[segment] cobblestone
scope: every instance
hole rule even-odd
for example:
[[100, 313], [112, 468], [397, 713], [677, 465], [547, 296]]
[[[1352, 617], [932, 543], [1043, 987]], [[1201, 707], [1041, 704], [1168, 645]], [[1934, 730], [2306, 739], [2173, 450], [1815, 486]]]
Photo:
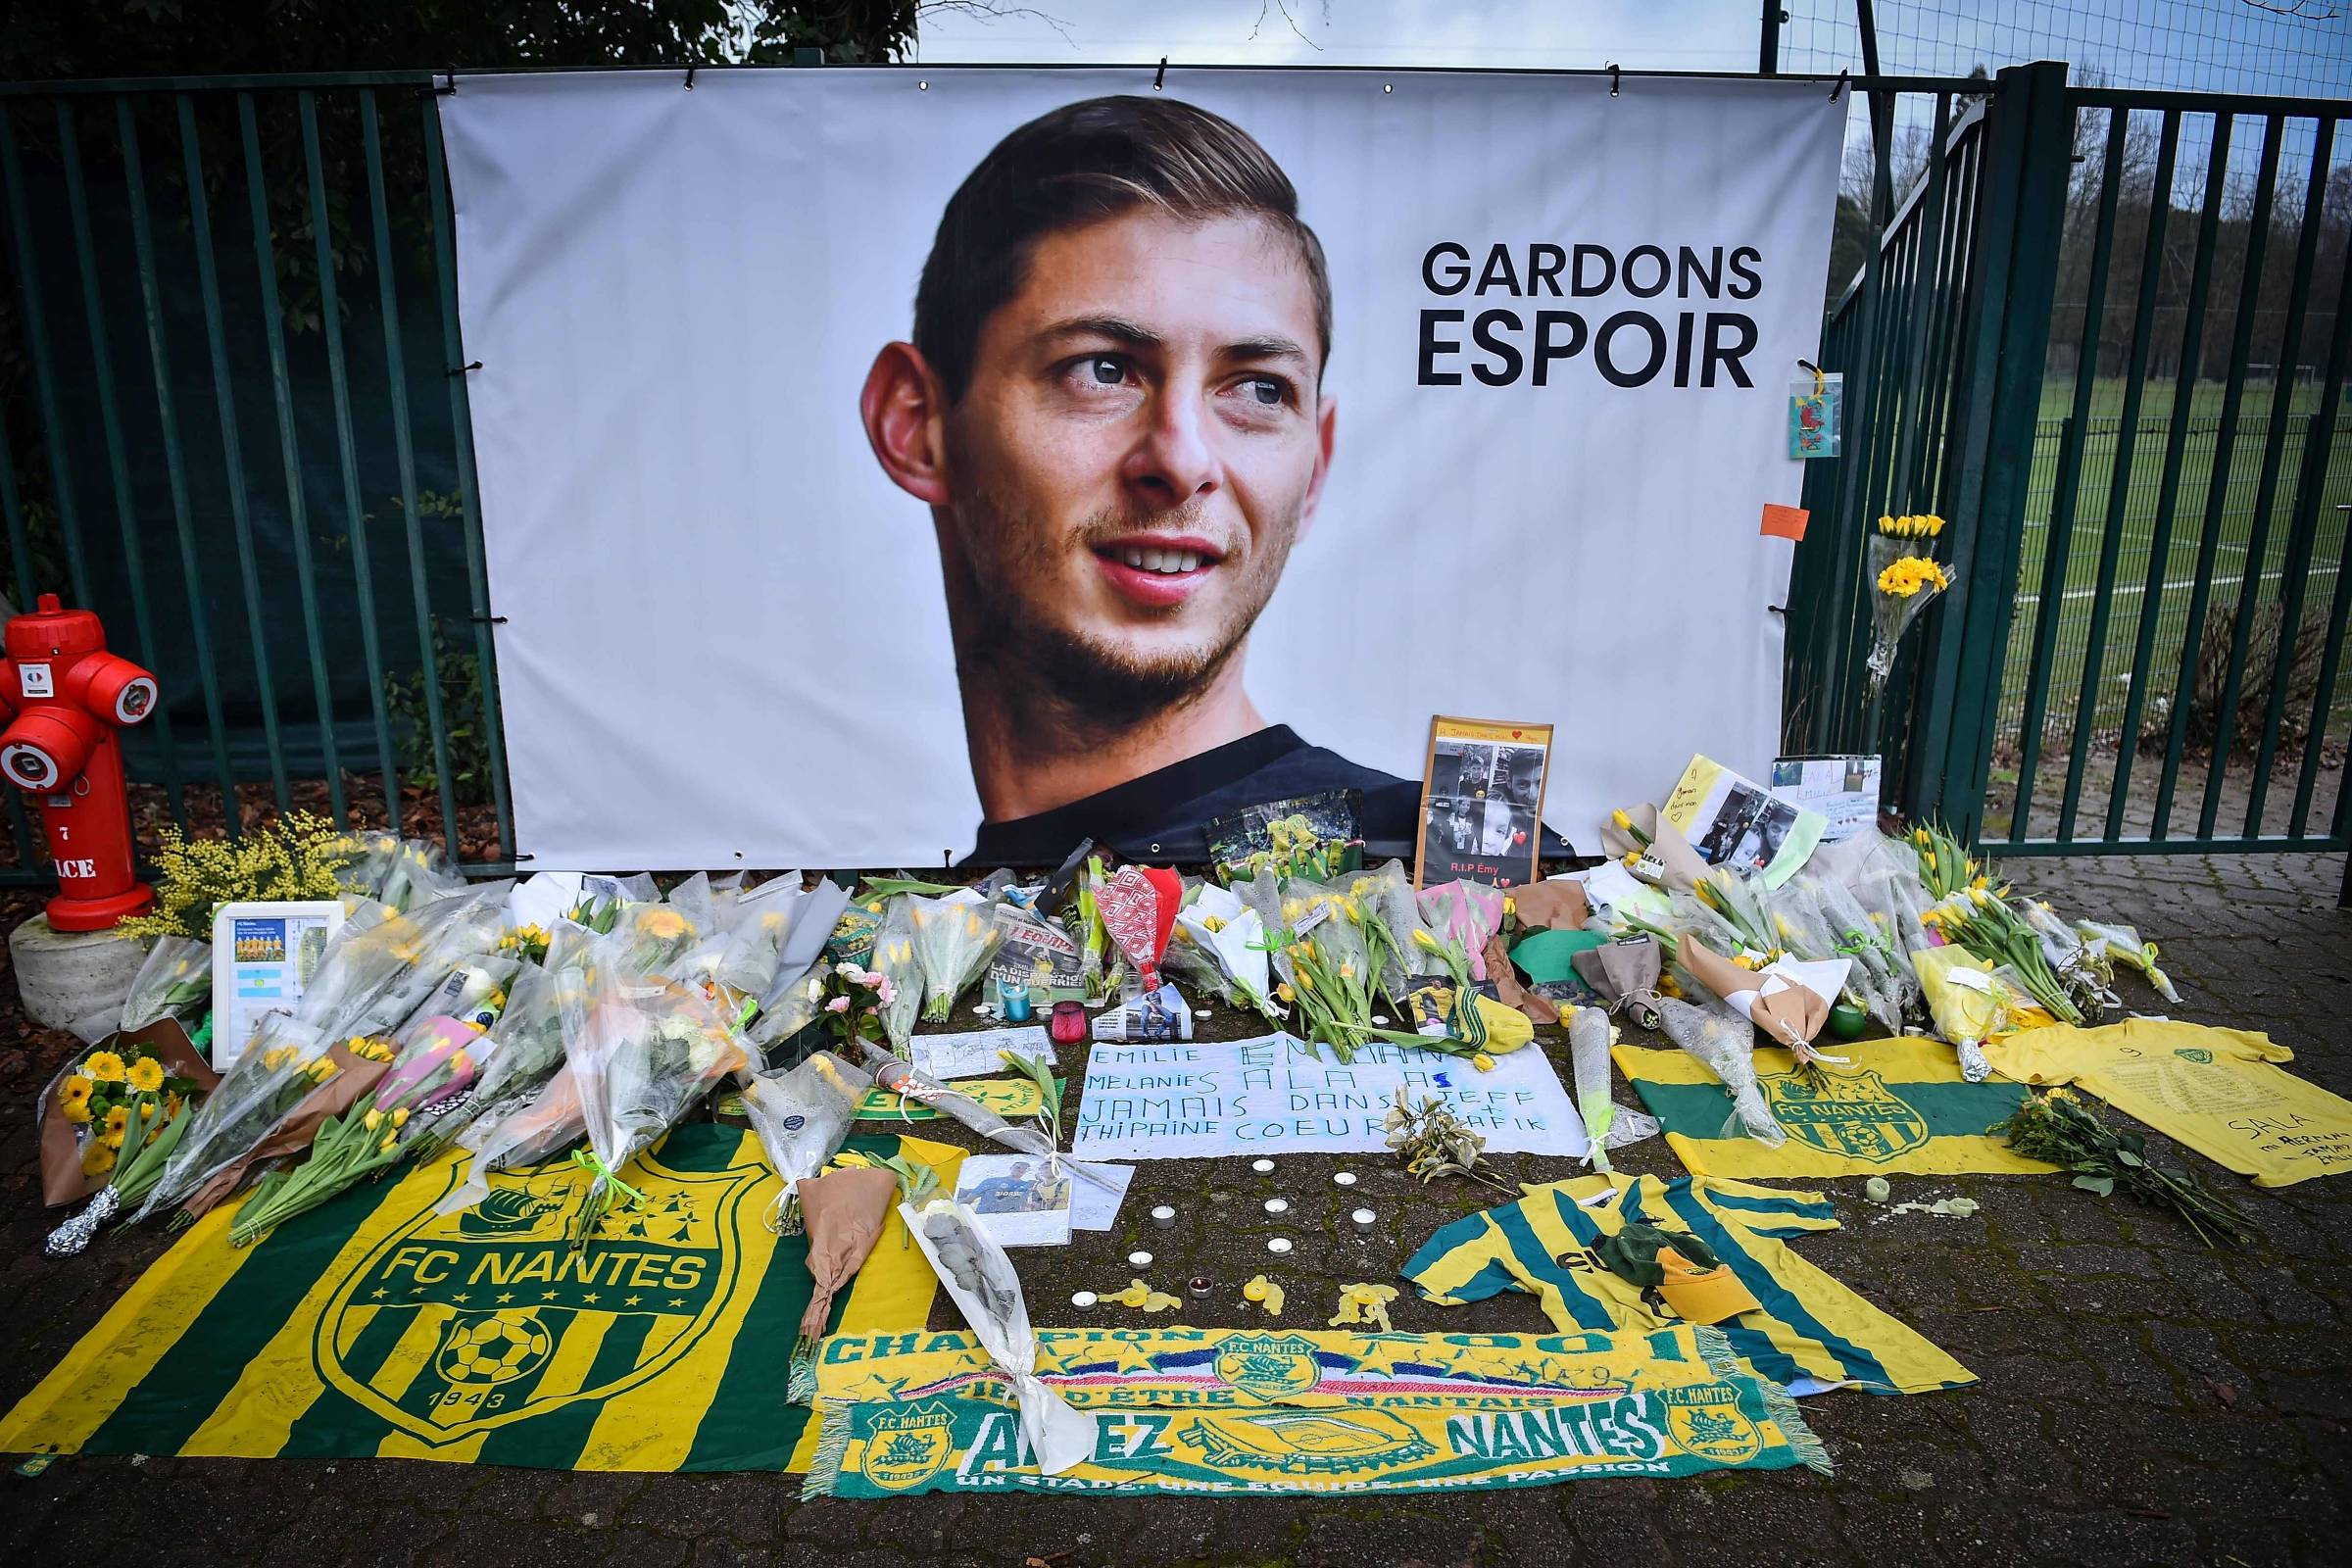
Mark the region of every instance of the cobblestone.
[[[1839, 1469], [1833, 1479], [1795, 1471], [1659, 1482], [1622, 1479], [1460, 1496], [1200, 1500], [971, 1496], [802, 1503], [791, 1477], [569, 1475], [382, 1461], [66, 1458], [34, 1477], [0, 1474], [0, 1559], [32, 1562], [41, 1551], [166, 1565], [477, 1564], [491, 1557], [637, 1568], [765, 1562], [865, 1568], [956, 1564], [1150, 1568], [1178, 1564], [1522, 1564], [1676, 1559], [1691, 1563], [2156, 1562], [2259, 1564], [2340, 1561], [2352, 1490], [2352, 1183], [2323, 1181], [2270, 1194], [2182, 1152], [2175, 1157], [2258, 1220], [2263, 1239], [2242, 1250], [2207, 1251], [2170, 1218], [2043, 1178], [1896, 1179], [1897, 1200], [1966, 1195], [1984, 1205], [1972, 1221], [1887, 1213], [1863, 1201], [1860, 1182], [1824, 1183], [1848, 1229], [1796, 1244], [1802, 1253], [1937, 1340], [1984, 1380], [1954, 1394], [1890, 1399], [1839, 1394], [1808, 1401], [1807, 1414]], [[2157, 942], [2185, 999], [2175, 1008], [2126, 981], [2139, 1009], [2268, 1033], [2298, 1054], [2293, 1071], [2352, 1095], [2352, 1047], [2337, 1022], [2352, 967], [2352, 913], [2335, 909], [2339, 857], [2027, 859], [2005, 869], [2062, 908], [2132, 922]], [[0, 1138], [0, 1401], [25, 1393], [169, 1241], [158, 1234], [117, 1234], [70, 1264], [41, 1259], [32, 1098], [74, 1045], [68, 1037], [26, 1030], [1, 984]], [[1073, 1289], [1124, 1282], [1118, 1258], [1141, 1240], [1163, 1257], [1155, 1276], [1245, 1279], [1263, 1265], [1258, 1181], [1219, 1165], [1170, 1161], [1140, 1168], [1120, 1229], [1054, 1255], [1022, 1259], [1042, 1321]], [[1423, 1190], [1366, 1156], [1349, 1160], [1390, 1228], [1368, 1245], [1329, 1234], [1308, 1211], [1296, 1231], [1292, 1317], [1320, 1319], [1340, 1280], [1385, 1278], [1437, 1224], [1484, 1206], [1489, 1195], [1456, 1183]], [[1539, 1330], [1543, 1317], [1526, 1298], [1447, 1311], [1405, 1298], [1394, 1314], [1403, 1329]], [[1197, 1230], [1141, 1237], [1143, 1211], [1161, 1200], [1201, 1218]], [[1627, 1167], [1671, 1174], [1673, 1158], [1655, 1144], [1628, 1152]], [[1543, 1180], [1571, 1173], [1565, 1161], [1522, 1160], [1507, 1175]], [[1220, 1300], [1186, 1315], [1204, 1324], [1243, 1321]], [[1301, 1190], [1328, 1179], [1323, 1165], [1300, 1159]]]

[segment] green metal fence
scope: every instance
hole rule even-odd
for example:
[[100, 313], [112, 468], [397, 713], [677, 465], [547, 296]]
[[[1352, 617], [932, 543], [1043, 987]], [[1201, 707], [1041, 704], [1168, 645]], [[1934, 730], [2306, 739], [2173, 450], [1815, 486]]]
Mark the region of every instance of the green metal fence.
[[[2062, 66], [2007, 70], [1957, 118], [1936, 107], [1936, 155], [1901, 203], [1881, 197], [1882, 238], [1825, 326], [1824, 365], [1848, 372], [1846, 456], [1810, 466], [1806, 495], [1822, 536], [1801, 548], [1789, 602], [1789, 743], [1819, 750], [1888, 747], [1894, 805], [1940, 815], [2000, 854], [2343, 848], [2352, 841], [2341, 778], [2352, 705], [2344, 664], [2346, 516], [2352, 516], [2352, 417], [2345, 410], [2352, 297], [2346, 212], [2327, 200], [2352, 159], [2340, 103], [2068, 87]], [[1901, 510], [1939, 512], [1953, 522], [1955, 584], [1896, 669], [1882, 731], [1857, 694], [1871, 603], [1859, 557], [1867, 517]]]
[[[438, 113], [430, 77], [419, 73], [0, 86], [0, 171], [11, 284], [0, 306], [0, 494], [15, 602], [52, 590], [104, 615], [113, 647], [160, 672], [167, 699], [150, 724], [125, 736], [142, 818], [233, 833], [255, 808], [310, 806], [442, 840], [476, 871], [514, 863]], [[0, 881], [45, 881], [45, 860], [21, 809], [13, 811]]]

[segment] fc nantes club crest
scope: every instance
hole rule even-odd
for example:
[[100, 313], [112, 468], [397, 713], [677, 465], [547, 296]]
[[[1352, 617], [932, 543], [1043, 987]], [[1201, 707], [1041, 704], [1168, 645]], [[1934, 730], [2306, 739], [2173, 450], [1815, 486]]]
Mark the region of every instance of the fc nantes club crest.
[[1713, 1464], [1736, 1467], [1757, 1456], [1763, 1450], [1764, 1435], [1740, 1406], [1740, 1388], [1728, 1383], [1663, 1389], [1669, 1435], [1685, 1451]]
[[1216, 1376], [1237, 1391], [1270, 1402], [1311, 1391], [1321, 1377], [1313, 1343], [1294, 1333], [1290, 1335], [1237, 1335], [1223, 1340], [1213, 1364]]
[[865, 1479], [884, 1491], [901, 1492], [916, 1489], [940, 1473], [956, 1448], [953, 1411], [938, 1401], [923, 1401], [906, 1408], [885, 1405], [874, 1412], [866, 1430], [866, 1449], [861, 1470]]
[[448, 1445], [574, 1403], [598, 1404], [661, 1375], [696, 1347], [721, 1312], [739, 1276], [736, 1213], [766, 1168], [756, 1162], [718, 1171], [677, 1171], [648, 1155], [630, 1171], [646, 1201], [610, 1211], [585, 1249], [570, 1248], [570, 1220], [589, 1178], [575, 1169], [491, 1176], [492, 1193], [476, 1206], [447, 1217], [432, 1213], [436, 1191], [419, 1192], [417, 1213], [361, 1258], [338, 1285], [320, 1318], [313, 1348], [323, 1380], [366, 1408], [427, 1445]]
[[1878, 1071], [1838, 1072], [1819, 1070], [1809, 1073], [1789, 1073], [1762, 1076], [1759, 1083], [1774, 1116], [1792, 1138], [1822, 1152], [1874, 1163], [1886, 1163], [1928, 1141], [1928, 1121], [1919, 1110], [1887, 1089]]

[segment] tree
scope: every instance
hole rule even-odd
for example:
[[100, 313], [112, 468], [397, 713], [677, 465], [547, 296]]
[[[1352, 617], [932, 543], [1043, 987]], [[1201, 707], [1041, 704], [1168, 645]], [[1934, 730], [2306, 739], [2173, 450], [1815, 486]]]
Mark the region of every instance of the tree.
[[19, 80], [143, 75], [422, 69], [790, 62], [795, 48], [819, 47], [834, 61], [871, 62], [898, 58], [913, 43], [922, 0], [604, 0], [584, 5], [571, 0], [410, 0], [405, 3], [297, 0], [22, 0], [0, 36], [0, 77]]

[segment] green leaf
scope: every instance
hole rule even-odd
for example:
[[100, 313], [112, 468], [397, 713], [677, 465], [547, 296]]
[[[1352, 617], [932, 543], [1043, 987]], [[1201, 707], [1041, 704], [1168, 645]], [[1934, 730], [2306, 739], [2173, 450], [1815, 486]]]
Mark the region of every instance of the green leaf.
[[2112, 1196], [2115, 1184], [2115, 1178], [2111, 1176], [2079, 1175], [2073, 1179], [2073, 1187], [2091, 1192], [2103, 1198]]

